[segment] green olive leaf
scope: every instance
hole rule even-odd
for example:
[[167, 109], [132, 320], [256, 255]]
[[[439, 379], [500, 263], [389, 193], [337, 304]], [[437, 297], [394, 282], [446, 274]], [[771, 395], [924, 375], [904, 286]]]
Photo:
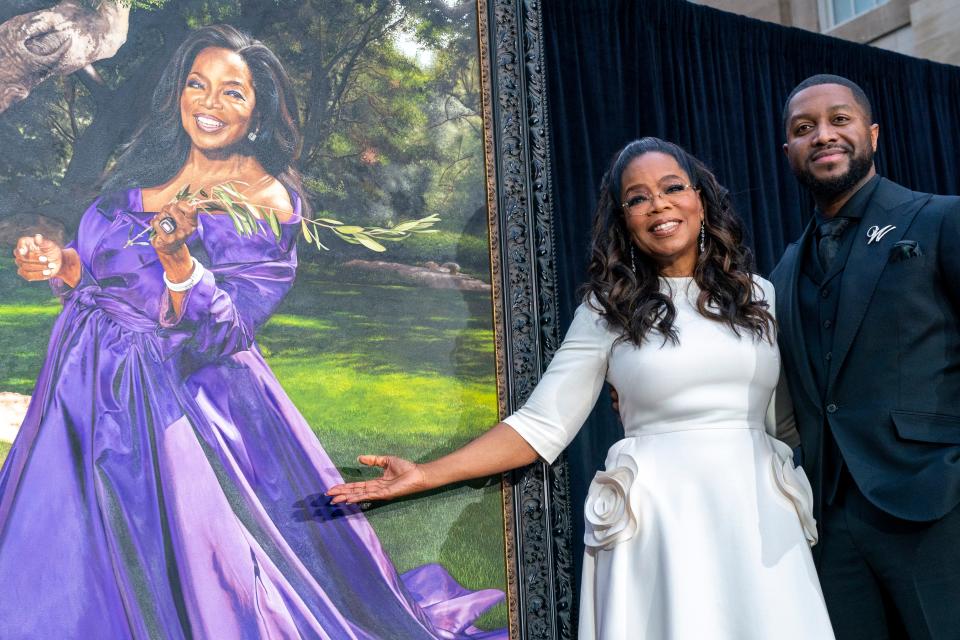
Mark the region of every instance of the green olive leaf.
[[354, 238], [362, 245], [371, 250], [377, 252], [382, 252], [386, 251], [386, 247], [364, 234], [354, 234]]
[[274, 233], [275, 239], [279, 241], [281, 237], [281, 230], [278, 218], [274, 212], [270, 211], [266, 212], [266, 217], [271, 229]]

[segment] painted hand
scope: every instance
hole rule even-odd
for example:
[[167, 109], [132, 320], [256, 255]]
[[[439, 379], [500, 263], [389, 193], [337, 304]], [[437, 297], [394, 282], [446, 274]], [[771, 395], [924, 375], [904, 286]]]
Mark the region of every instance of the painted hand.
[[48, 280], [58, 275], [63, 265], [63, 249], [55, 242], [39, 234], [19, 238], [14, 249], [14, 256], [18, 275], [28, 281], [41, 281]]
[[[178, 253], [184, 245], [186, 240], [197, 228], [197, 207], [189, 204], [183, 200], [165, 205], [155, 217], [149, 222], [155, 233], [151, 242], [158, 253], [173, 255]], [[172, 226], [172, 231], [168, 232]]]
[[380, 478], [367, 481], [337, 485], [329, 489], [326, 494], [332, 498], [332, 504], [357, 503], [375, 500], [388, 500], [428, 489], [423, 471], [419, 465], [399, 457], [391, 456], [361, 455], [357, 460], [364, 465], [381, 467], [384, 471]]

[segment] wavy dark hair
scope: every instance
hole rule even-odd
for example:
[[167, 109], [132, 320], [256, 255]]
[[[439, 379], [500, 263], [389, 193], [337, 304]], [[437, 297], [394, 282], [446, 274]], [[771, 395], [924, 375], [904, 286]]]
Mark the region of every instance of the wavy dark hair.
[[227, 49], [240, 55], [251, 72], [256, 101], [251, 121], [258, 129], [257, 138], [253, 143], [246, 139], [237, 144], [237, 153], [254, 156], [267, 172], [304, 199], [302, 180], [294, 165], [300, 154], [302, 143], [298, 109], [292, 83], [276, 55], [266, 45], [229, 25], [211, 25], [194, 30], [178, 48], [164, 71], [153, 93], [150, 112], [129, 143], [124, 146], [111, 172], [102, 178], [103, 190], [112, 191], [136, 187], [150, 187], [165, 183], [173, 177], [186, 161], [192, 143], [181, 125], [180, 96], [195, 58], [202, 50], [212, 47]]
[[624, 171], [633, 160], [647, 153], [658, 152], [671, 156], [685, 172], [698, 192], [704, 207], [705, 249], [698, 257], [693, 276], [700, 290], [696, 308], [705, 317], [727, 324], [738, 335], [744, 330], [758, 339], [774, 340], [775, 322], [765, 301], [757, 300], [754, 291], [752, 254], [742, 241], [742, 226], [732, 207], [729, 193], [703, 163], [677, 145], [657, 138], [646, 137], [631, 142], [615, 155], [608, 170], [603, 177], [592, 231], [589, 279], [583, 288], [588, 303], [604, 316], [610, 326], [622, 332], [623, 338], [639, 346], [647, 335], [655, 331], [671, 342], [678, 343], [679, 339], [675, 326], [676, 309], [669, 295], [660, 291], [658, 267], [653, 259], [635, 247], [627, 228], [621, 201], [621, 182]]

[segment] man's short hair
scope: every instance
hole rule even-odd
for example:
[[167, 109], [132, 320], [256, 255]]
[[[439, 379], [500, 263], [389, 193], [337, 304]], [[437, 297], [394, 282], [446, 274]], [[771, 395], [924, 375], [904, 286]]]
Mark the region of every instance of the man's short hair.
[[817, 74], [804, 80], [793, 89], [785, 101], [782, 114], [782, 125], [785, 132], [787, 130], [790, 104], [794, 97], [801, 91], [810, 87], [828, 84], [834, 84], [846, 87], [852, 92], [855, 100], [864, 112], [868, 120], [872, 123], [873, 117], [871, 103], [862, 88], [856, 83], [844, 77], [830, 74]]

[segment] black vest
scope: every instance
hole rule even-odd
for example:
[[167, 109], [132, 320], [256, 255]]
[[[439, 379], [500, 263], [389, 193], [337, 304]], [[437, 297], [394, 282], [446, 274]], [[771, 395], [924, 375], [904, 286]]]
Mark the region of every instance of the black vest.
[[[852, 245], [863, 233], [859, 223], [867, 211], [880, 177], [876, 175], [852, 197], [836, 215], [852, 218], [852, 223], [843, 233], [839, 252], [828, 272], [824, 273], [820, 266], [817, 254], [816, 233], [802, 258], [800, 278], [798, 284], [798, 297], [803, 334], [812, 371], [822, 400], [826, 402], [827, 386], [831, 369], [834, 334], [837, 318], [840, 288], [844, 270]], [[823, 430], [823, 498], [828, 505], [835, 497], [844, 463], [842, 454], [833, 436], [828, 422], [824, 419]], [[818, 221], [824, 220], [817, 212]]]

